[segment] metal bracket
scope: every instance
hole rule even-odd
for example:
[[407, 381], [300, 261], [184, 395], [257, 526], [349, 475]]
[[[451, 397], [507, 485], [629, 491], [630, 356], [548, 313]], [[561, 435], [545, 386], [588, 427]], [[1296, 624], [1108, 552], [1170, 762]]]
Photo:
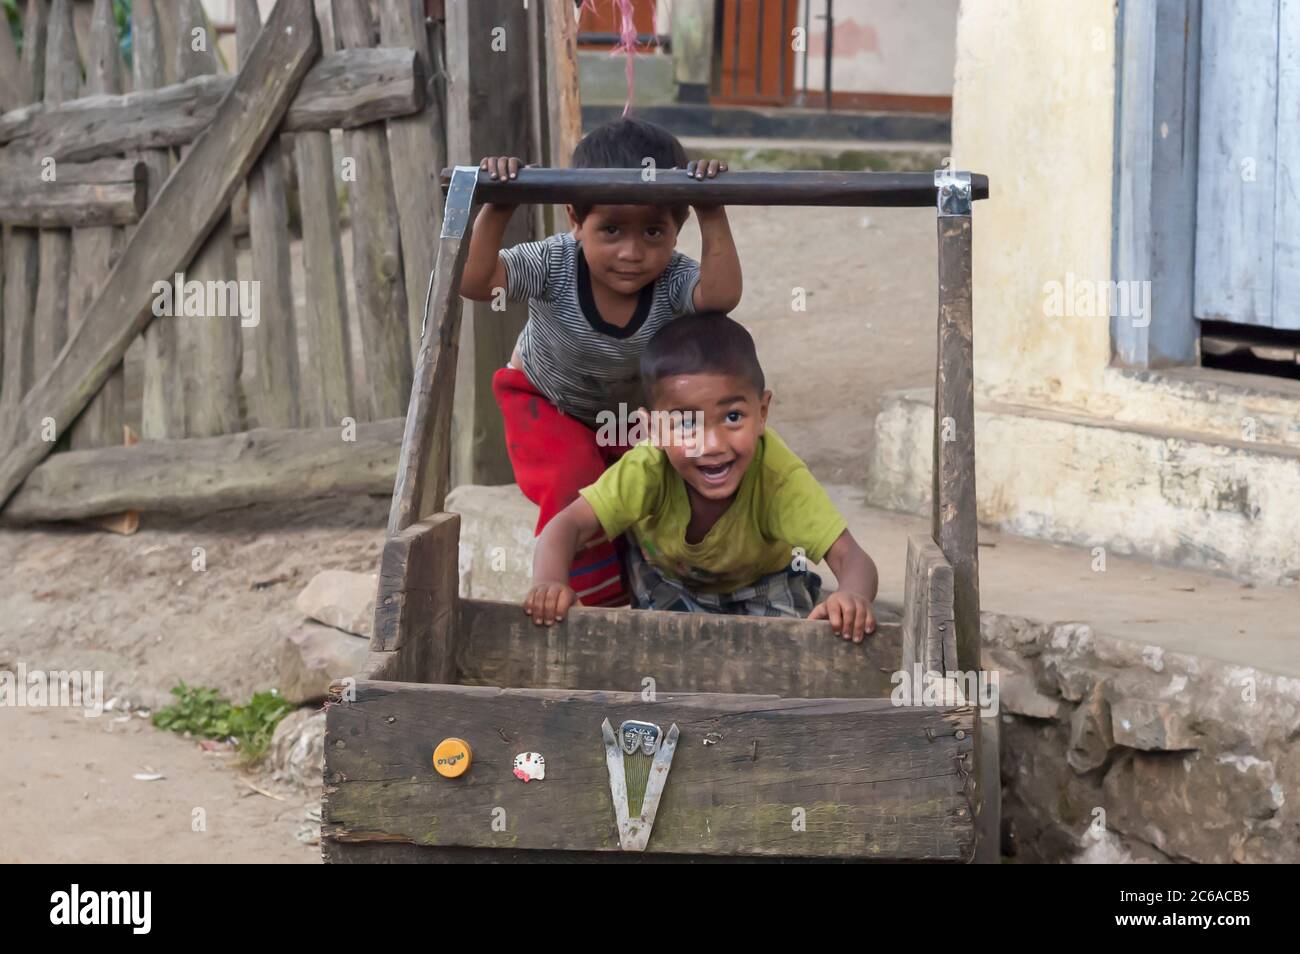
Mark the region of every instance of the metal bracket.
[[[469, 221], [479, 168], [475, 166], [455, 166], [453, 172], [446, 199], [440, 239], [463, 239]], [[436, 263], [430, 274], [426, 291], [421, 330], [421, 342], [426, 334], [432, 292], [436, 276]]]
[[938, 216], [969, 216], [971, 212], [971, 197], [972, 193], [971, 176], [970, 172], [965, 172], [943, 169], [934, 171], [934, 182], [937, 192], [936, 201]]
[[463, 238], [468, 223], [478, 176], [479, 166], [455, 166], [453, 172], [447, 194], [440, 238], [445, 239], [451, 238], [458, 239]]
[[[625, 851], [644, 851], [648, 843], [680, 733], [677, 724], [672, 724], [665, 735], [654, 724], [632, 721], [624, 722], [617, 736], [607, 717], [601, 727], [621, 849]], [[635, 758], [651, 759], [640, 814], [634, 818], [630, 814], [625, 754], [630, 745]]]

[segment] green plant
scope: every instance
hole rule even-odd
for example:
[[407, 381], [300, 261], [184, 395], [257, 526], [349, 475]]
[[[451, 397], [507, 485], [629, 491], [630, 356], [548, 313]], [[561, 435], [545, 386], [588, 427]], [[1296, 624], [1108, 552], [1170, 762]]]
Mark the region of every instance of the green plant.
[[152, 721], [157, 728], [212, 739], [233, 740], [246, 764], [256, 762], [264, 755], [276, 726], [294, 707], [272, 690], [256, 693], [247, 706], [234, 706], [214, 688], [188, 686], [183, 681], [170, 691], [177, 701], [153, 714]]

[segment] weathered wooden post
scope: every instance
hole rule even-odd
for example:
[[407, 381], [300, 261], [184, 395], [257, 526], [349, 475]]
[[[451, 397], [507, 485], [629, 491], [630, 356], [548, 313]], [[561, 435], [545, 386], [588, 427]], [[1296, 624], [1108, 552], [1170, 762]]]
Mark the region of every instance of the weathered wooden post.
[[[176, 325], [178, 347], [172, 361], [182, 363], [179, 383], [185, 406], [185, 436], [207, 437], [241, 430], [240, 378], [242, 367], [242, 330], [237, 317], [209, 315], [171, 319]], [[199, 0], [183, 0], [176, 58], [178, 80], [183, 81], [197, 76], [217, 74], [216, 44]], [[186, 283], [228, 282], [238, 278], [231, 218], [227, 210], [184, 272]], [[181, 299], [182, 288], [172, 288], [173, 298]], [[172, 394], [172, 400], [180, 400], [180, 395]], [[184, 156], [193, 146], [181, 150]]]
[[[184, 404], [180, 399], [179, 371], [177, 359], [178, 329], [175, 318], [164, 317], [150, 323], [143, 331], [144, 352], [140, 434], [147, 441], [185, 436]], [[166, 85], [165, 41], [154, 0], [135, 0], [131, 10], [133, 47], [133, 84], [136, 91], [155, 89]], [[142, 151], [139, 155], [148, 170], [150, 198], [156, 197], [170, 174], [172, 158], [170, 148], [155, 148]]]
[[[38, 233], [32, 228], [6, 228], [4, 236], [4, 285], [3, 296], [4, 352], [3, 376], [0, 406], [7, 412], [13, 412], [33, 383], [35, 374], [34, 321], [38, 281]], [[11, 93], [23, 102], [35, 102], [41, 98], [44, 82], [45, 39], [47, 22], [45, 0], [28, 0], [24, 22], [25, 41], [18, 71], [18, 85]]]
[[[67, 338], [70, 276], [72, 253], [71, 231], [63, 228], [41, 228], [39, 235], [40, 278], [36, 296], [34, 326], [34, 375], [38, 379], [50, 368]], [[80, 82], [80, 68], [74, 33], [71, 0], [55, 0], [50, 13], [45, 57], [44, 102], [53, 106], [78, 96]], [[55, 420], [60, 435], [66, 432], [70, 422]], [[57, 177], [57, 164], [49, 168]], [[42, 176], [47, 171], [42, 158]]]
[[[73, 255], [69, 309], [69, 324], [74, 327], [84, 320], [88, 308], [109, 273], [122, 237], [122, 229], [111, 226], [98, 226], [75, 230], [73, 234]], [[91, 403], [74, 424], [71, 437], [71, 448], [112, 446], [123, 443], [125, 418], [125, 377], [123, 364], [119, 363]], [[122, 67], [111, 0], [95, 0], [86, 67], [86, 84], [89, 95], [122, 93]]]
[[[409, 330], [409, 318], [398, 215], [385, 127], [375, 122], [344, 130], [345, 163], [352, 165], [353, 174], [343, 176], [349, 187], [354, 275], [359, 326], [361, 330], [366, 374], [374, 418], [382, 419], [401, 415], [406, 407], [412, 379], [412, 360]], [[334, 23], [341, 49], [364, 49], [374, 45], [375, 27], [366, 4], [334, 0]]]
[[[294, 156], [299, 186], [306, 307], [305, 325], [312, 379], [316, 385], [310, 413], [303, 412], [304, 422], [314, 426], [339, 427], [345, 417], [362, 418], [352, 379], [353, 360], [348, 329], [348, 309], [337, 190], [337, 173], [329, 130], [304, 130], [294, 134]], [[323, 53], [335, 52], [336, 41], [331, 0], [314, 0]]]
[[[512, 155], [542, 162], [528, 153], [529, 73], [527, 13], [517, 0], [448, 0], [446, 7], [446, 38], [449, 81], [447, 111], [448, 161], [457, 165], [475, 164], [485, 155]], [[492, 374], [508, 362], [526, 317], [526, 305], [513, 303], [498, 311], [491, 303], [466, 303], [459, 352], [452, 443], [451, 483], [502, 484], [514, 480], [506, 452], [502, 419], [491, 390]], [[503, 237], [504, 246], [530, 240], [530, 208], [520, 206]]]
[[[253, 281], [258, 282], [258, 323], [252, 330], [257, 359], [258, 381], [253, 407], [259, 427], [298, 427], [300, 422], [299, 396], [300, 385], [291, 275], [288, 213], [281, 157], [280, 137], [273, 135], [249, 175], [247, 182], [249, 201], [249, 232]], [[237, 52], [241, 67], [247, 60], [262, 27], [257, 0], [238, 0], [236, 7]]]
[[[976, 490], [972, 326], [972, 230], [970, 173], [942, 171], [935, 173], [938, 213], [938, 340], [933, 442], [932, 535], [952, 568], [957, 668], [966, 674], [982, 671], [978, 571], [978, 519]], [[1000, 802], [998, 726], [997, 717], [979, 720], [974, 765], [980, 776], [971, 779], [977, 831], [976, 861], [996, 863], [1000, 849]]]

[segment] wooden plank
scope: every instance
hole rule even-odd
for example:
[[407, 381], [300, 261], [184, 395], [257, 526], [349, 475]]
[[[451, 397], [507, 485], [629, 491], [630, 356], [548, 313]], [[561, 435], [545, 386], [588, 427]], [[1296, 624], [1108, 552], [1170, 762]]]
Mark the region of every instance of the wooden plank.
[[328, 132], [306, 132], [295, 135], [294, 154], [298, 177], [303, 240], [302, 249], [305, 276], [306, 308], [305, 325], [315, 391], [312, 415], [303, 415], [318, 425], [340, 424], [345, 416], [360, 417], [359, 406], [354, 397], [351, 347], [347, 323], [347, 299], [332, 151]]
[[87, 163], [63, 162], [44, 163], [37, 157], [23, 155], [11, 156], [0, 154], [0, 222], [10, 225], [50, 229], [116, 226], [134, 223], [141, 217], [147, 202], [147, 176], [143, 164], [131, 159], [102, 159]]
[[[376, 418], [400, 415], [407, 405], [412, 379], [412, 361], [408, 329], [408, 313], [398, 215], [384, 128], [373, 125], [344, 131], [345, 160], [354, 163], [354, 178], [348, 182], [353, 246], [353, 272], [371, 412]], [[366, 4], [334, 3], [335, 26], [340, 42], [349, 49], [370, 46], [375, 30]]]
[[410, 350], [413, 356], [418, 353], [424, 318], [425, 297], [434, 262], [442, 217], [442, 197], [439, 190], [438, 173], [446, 156], [446, 144], [442, 129], [442, 116], [431, 87], [432, 77], [422, 5], [418, 0], [381, 0], [379, 5], [381, 42], [387, 46], [415, 49], [420, 74], [427, 79], [424, 94], [426, 107], [422, 112], [389, 120], [387, 130], [394, 187], [403, 200], [397, 205], [408, 310]]
[[547, 42], [546, 68], [547, 72], [549, 151], [546, 164], [553, 168], [564, 168], [570, 166], [573, 152], [582, 136], [581, 103], [579, 83], [577, 47], [577, 26], [571, 5], [564, 0], [544, 0], [545, 30]]
[[[602, 720], [650, 719], [665, 728], [675, 723], [682, 733], [646, 852], [682, 854], [960, 861], [969, 859], [973, 845], [973, 815], [956, 765], [974, 747], [972, 708], [895, 707], [886, 699], [783, 699], [760, 695], [662, 694], [649, 704], [637, 693], [595, 692], [359, 682], [356, 701], [328, 708], [323, 837], [336, 842], [407, 842], [420, 845], [619, 851], [600, 729]], [[447, 735], [466, 739], [473, 751], [473, 766], [454, 783], [433, 773], [431, 752]], [[540, 751], [548, 760], [545, 781], [521, 785], [510, 772], [516, 753]], [[491, 825], [497, 807], [504, 810], [504, 832]]]
[[[33, 349], [34, 373], [38, 379], [52, 365], [68, 336], [68, 308], [72, 250], [70, 232], [61, 228], [44, 228], [39, 235], [40, 274], [35, 307], [35, 332]], [[79, 91], [80, 69], [74, 33], [71, 0], [54, 0], [50, 12], [45, 56], [44, 101], [48, 104], [57, 104], [76, 97]]]
[[1279, 29], [1277, 0], [1244, 0], [1234, 4], [1205, 3], [1202, 10], [1198, 188], [1196, 227], [1195, 313], [1198, 318], [1271, 326], [1273, 322], [1273, 278], [1276, 199]]
[[400, 651], [405, 657], [402, 669], [408, 679], [442, 683], [454, 680], [456, 647], [459, 636], [458, 557], [460, 519], [458, 514], [441, 513], [412, 526], [386, 542], [382, 556], [372, 649], [378, 652]]
[[[544, 57], [547, 128], [545, 165], [554, 168], [566, 168], [571, 165], [573, 152], [582, 136], [581, 104], [577, 48], [577, 23], [572, 7], [563, 0], [544, 0]], [[563, 205], [551, 206], [550, 220], [553, 229], [560, 229], [567, 220]]]
[[[112, 227], [81, 228], [73, 233], [73, 263], [69, 321], [74, 330], [85, 317], [87, 309], [107, 278], [123, 239], [122, 230]], [[125, 375], [123, 363], [119, 363], [86, 409], [74, 422], [70, 444], [75, 449], [119, 445], [125, 441]], [[112, 94], [122, 92], [121, 58], [112, 0], [95, 0], [90, 23], [86, 76], [87, 89], [92, 94]], [[147, 168], [143, 162], [131, 161], [138, 179], [140, 193], [138, 210], [141, 215], [147, 203]]]
[[43, 102], [47, 105], [56, 105], [75, 98], [79, 95], [82, 71], [76, 40], [72, 0], [52, 0], [49, 15], [44, 68]]
[[938, 546], [928, 537], [913, 535], [908, 538], [902, 634], [902, 670], [910, 680], [916, 665], [921, 666], [921, 673], [957, 671], [956, 633], [953, 604], [954, 581], [952, 568]]
[[2, 512], [7, 523], [76, 519], [128, 510], [196, 514], [255, 503], [280, 502], [343, 494], [383, 494], [390, 487], [396, 464], [400, 419], [357, 425], [355, 440], [342, 440], [339, 429], [260, 429], [217, 437], [145, 442], [137, 445], [72, 451], [53, 455], [32, 472]]
[[27, 0], [23, 22], [23, 31], [24, 43], [22, 54], [22, 62], [27, 84], [25, 102], [32, 103], [39, 103], [44, 98], [45, 66], [45, 59], [49, 25], [49, 15], [48, 0]]
[[[27, 100], [28, 86], [12, 33], [9, 29], [0, 29], [0, 114], [21, 107]], [[1, 25], [7, 27], [7, 22]]]
[[400, 458], [387, 531], [392, 537], [425, 516], [441, 511], [450, 488], [454, 398], [457, 390], [458, 352], [462, 306], [459, 296], [459, 286], [472, 234], [472, 218], [466, 217], [464, 235], [440, 238], [429, 301], [428, 328], [422, 339], [417, 358], [414, 383], [411, 389]]
[[1300, 331], [1300, 228], [1296, 227], [1300, 219], [1300, 0], [1280, 0], [1278, 19], [1278, 92], [1276, 153], [1282, 165], [1276, 180], [1274, 231], [1273, 301], [1273, 327]]
[[39, 268], [36, 234], [32, 230], [5, 228], [3, 252], [3, 315], [4, 321], [3, 378], [0, 382], [0, 406], [6, 417], [15, 409], [34, 382], [34, 317]]
[[[124, 95], [83, 97], [55, 108], [30, 106], [0, 116], [0, 141], [19, 151], [81, 162], [139, 149], [189, 145], [211, 122], [221, 100], [234, 84], [234, 77], [205, 75], [174, 84], [148, 88]], [[417, 112], [423, 107], [427, 77], [420, 71], [415, 50], [398, 48], [371, 48], [336, 52], [322, 58], [310, 71], [282, 124], [280, 132], [354, 127]]]
[[[306, 302], [305, 325], [314, 399], [308, 414], [304, 408], [304, 418], [322, 426], [339, 425], [345, 417], [361, 417], [354, 395], [351, 346], [348, 330], [348, 312], [337, 194], [337, 175], [329, 132], [305, 131], [294, 135], [294, 156], [298, 180]], [[334, 39], [331, 0], [317, 0], [315, 8], [325, 55], [330, 53]]]
[[[448, 155], [454, 163], [476, 165], [484, 155], [526, 156], [529, 150], [526, 117], [529, 106], [527, 15], [523, 5], [509, 0], [447, 0], [445, 12], [448, 84], [447, 113]], [[451, 485], [509, 483], [514, 479], [505, 446], [503, 421], [491, 389], [492, 374], [508, 363], [527, 316], [526, 302], [509, 302], [504, 311], [494, 310], [490, 302], [466, 302], [458, 359], [451, 438]], [[503, 236], [504, 248], [533, 239], [535, 233], [526, 209], [515, 213]], [[500, 33], [518, 40], [498, 50]]]
[[[184, 404], [181, 398], [183, 368], [177, 359], [177, 324], [173, 318], [165, 317], [148, 324], [143, 333], [144, 349], [141, 413], [141, 435], [146, 440], [159, 440], [185, 436]], [[155, 89], [165, 84], [164, 51], [162, 34], [154, 0], [135, 0], [132, 7], [133, 77], [135, 89], [143, 91]], [[142, 150], [138, 155], [146, 164], [150, 196], [156, 198], [171, 172], [171, 154], [168, 148]]]
[[[569, 169], [535, 168], [520, 170], [515, 180], [492, 180], [486, 171], [480, 174], [476, 191], [476, 202], [627, 204], [664, 204], [717, 203], [729, 205], [880, 207], [934, 207], [935, 195], [932, 173], [839, 172], [805, 171], [786, 172], [734, 171], [715, 179], [697, 180], [681, 170], [659, 170], [653, 181], [643, 181], [641, 169]], [[988, 198], [988, 176], [972, 173], [972, 199]], [[440, 178], [444, 190], [450, 181], [451, 169], [444, 169]]]
[[[185, 414], [184, 437], [208, 437], [242, 430], [240, 390], [243, 343], [240, 319], [231, 316], [207, 314], [200, 318], [188, 317], [173, 319], [177, 333], [175, 358], [183, 368], [181, 396]], [[193, 281], [206, 288], [209, 283], [223, 283], [238, 280], [231, 216], [228, 211], [219, 221], [184, 271], [186, 283]], [[203, 45], [193, 42], [197, 30], [210, 30], [200, 0], [181, 0], [177, 55], [177, 76], [182, 80], [217, 72], [214, 31]]]
[[982, 864], [1000, 864], [1002, 852], [1001, 823], [1001, 809], [1002, 799], [1000, 769], [1000, 721], [998, 716], [980, 717], [976, 745], [976, 753], [974, 764], [978, 766], [978, 798], [975, 809], [976, 844], [974, 862]]
[[684, 855], [664, 853], [539, 850], [518, 850], [505, 847], [482, 848], [440, 847], [403, 843], [326, 841], [321, 842], [324, 863], [337, 864], [637, 864], [655, 865], [678, 864], [855, 864], [861, 862], [856, 859]]
[[[250, 173], [248, 182], [252, 280], [258, 283], [259, 321], [252, 331], [257, 365], [257, 383], [253, 402], [255, 418], [259, 427], [296, 427], [300, 425], [298, 351], [293, 301], [288, 212], [282, 171], [280, 136], [273, 137]], [[256, 0], [238, 0], [236, 8], [237, 46], [242, 67], [262, 26]]]
[[417, 50], [410, 43], [398, 42], [381, 46], [340, 50], [322, 58], [305, 79], [303, 90], [291, 106], [283, 127], [286, 132], [353, 128], [420, 112], [427, 105], [426, 93], [429, 77]]
[[971, 217], [967, 216], [938, 216], [939, 278], [938, 341], [933, 455], [932, 514], [932, 536], [953, 569], [957, 668], [970, 673], [981, 669], [979, 603], [973, 377], [971, 271]]
[[465, 684], [642, 691], [650, 687], [659, 692], [713, 691], [771, 693], [787, 697], [884, 697], [890, 694], [900, 651], [900, 625], [881, 622], [878, 634], [857, 645], [833, 636], [826, 622], [653, 612], [627, 609], [574, 608], [563, 623], [539, 628], [525, 616], [519, 603], [462, 599], [457, 654], [457, 681]]
[[[0, 381], [0, 411], [9, 420], [35, 380], [34, 346], [35, 330], [35, 306], [39, 276], [38, 240], [36, 231], [20, 228], [5, 228], [3, 238], [3, 297], [0, 301], [0, 315], [3, 319], [3, 377]], [[13, 91], [25, 102], [39, 97], [43, 82], [43, 65], [46, 29], [45, 8], [42, 0], [29, 0], [24, 21], [24, 36], [29, 40], [24, 45], [19, 70], [20, 85]]]
[[128, 345], [152, 318], [150, 306], [154, 281], [173, 273], [187, 263], [227, 209], [234, 192], [277, 125], [297, 85], [318, 50], [315, 25], [310, 9], [297, 4], [277, 4], [246, 68], [241, 73], [209, 130], [184, 158], [142, 220], [81, 326], [76, 329], [49, 374], [24, 398], [18, 413], [5, 420], [0, 458], [0, 500], [7, 500], [23, 479], [50, 451], [52, 444], [42, 438], [41, 419], [51, 417], [60, 431], [82, 410], [126, 352]]

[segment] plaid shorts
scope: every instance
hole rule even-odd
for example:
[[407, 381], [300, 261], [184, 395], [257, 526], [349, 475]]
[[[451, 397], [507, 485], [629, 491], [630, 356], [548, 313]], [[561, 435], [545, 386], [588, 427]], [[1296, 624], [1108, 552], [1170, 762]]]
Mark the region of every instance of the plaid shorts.
[[657, 567], [646, 560], [635, 540], [628, 538], [627, 562], [635, 608], [665, 611], [772, 617], [806, 618], [818, 602], [821, 594], [821, 578], [813, 571], [788, 569], [766, 575], [749, 585], [730, 592], [717, 594], [695, 592], [680, 582], [667, 578]]

